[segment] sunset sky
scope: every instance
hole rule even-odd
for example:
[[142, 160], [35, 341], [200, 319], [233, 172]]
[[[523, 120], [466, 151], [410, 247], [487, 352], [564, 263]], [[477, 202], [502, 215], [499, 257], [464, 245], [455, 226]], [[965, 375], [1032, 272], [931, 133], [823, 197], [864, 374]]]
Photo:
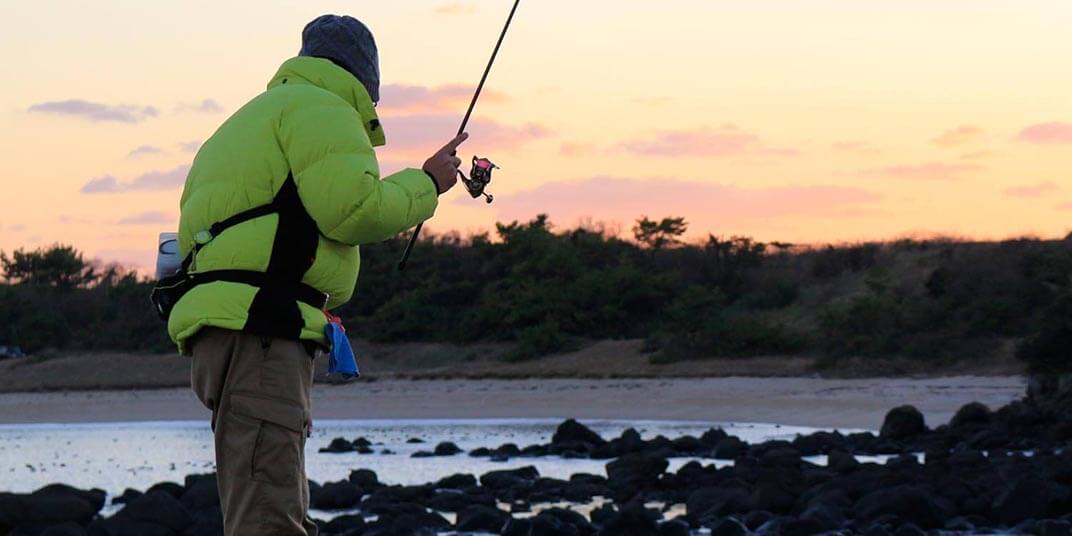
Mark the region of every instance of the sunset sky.
[[[1067, 0], [523, 0], [460, 154], [488, 156], [501, 166], [491, 187], [495, 204], [472, 200], [459, 188], [444, 197], [430, 230], [470, 232], [546, 212], [559, 227], [599, 221], [626, 232], [636, 217], [685, 216], [694, 239], [711, 234], [810, 243], [938, 234], [987, 240], [1022, 235], [1061, 237], [1072, 229], [1072, 2]], [[5, 5], [0, 22], [0, 53], [5, 72], [0, 101], [0, 139], [6, 170], [0, 202], [0, 250], [70, 242], [92, 257], [147, 269], [152, 263], [157, 232], [175, 229], [184, 174], [201, 141], [242, 104], [260, 92], [281, 62], [296, 54], [303, 24], [322, 13], [350, 14], [368, 23], [379, 43], [383, 86], [380, 109], [389, 142], [379, 155], [385, 172], [419, 164], [453, 134], [512, 0], [336, 2], [288, 1], [143, 1], [65, 2], [42, 0]]]

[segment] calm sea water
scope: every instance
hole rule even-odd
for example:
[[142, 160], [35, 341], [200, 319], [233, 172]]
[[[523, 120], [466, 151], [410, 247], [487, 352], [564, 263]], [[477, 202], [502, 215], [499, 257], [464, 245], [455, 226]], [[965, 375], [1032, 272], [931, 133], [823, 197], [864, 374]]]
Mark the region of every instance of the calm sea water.
[[[58, 481], [83, 488], [101, 488], [114, 495], [128, 488], [143, 489], [156, 482], [169, 481], [181, 482], [186, 475], [214, 471], [211, 430], [205, 422], [172, 422], [12, 425], [0, 425], [0, 491], [27, 492]], [[508, 462], [495, 462], [462, 454], [452, 457], [410, 458], [417, 450], [431, 450], [439, 441], [452, 441], [466, 451], [482, 446], [492, 448], [508, 442], [522, 446], [549, 442], [560, 421], [547, 419], [515, 420], [353, 420], [317, 421], [312, 437], [307, 442], [307, 470], [310, 478], [320, 482], [345, 479], [352, 469], [363, 468], [374, 470], [385, 484], [420, 484], [456, 473], [482, 474], [491, 470], [533, 465], [545, 476], [561, 478], [580, 472], [603, 474], [606, 461], [564, 459], [557, 457], [512, 459]], [[717, 425], [749, 442], [790, 438], [815, 429], [764, 424], [586, 420], [585, 424], [607, 438], [619, 435], [625, 428], [634, 427], [647, 439], [661, 434], [671, 438], [686, 434], [698, 435]], [[376, 454], [332, 454], [316, 452], [338, 436], [350, 439], [362, 436], [373, 442]], [[688, 460], [676, 459], [671, 467], [671, 471]], [[425, 440], [424, 444], [406, 443], [413, 437]], [[386, 449], [394, 454], [379, 454]]]
[[[129, 488], [143, 490], [153, 484], [166, 481], [182, 482], [186, 475], [214, 471], [213, 437], [206, 422], [170, 422], [73, 424], [0, 425], [0, 491], [27, 492], [57, 481], [82, 488], [100, 488], [110, 493], [106, 516], [119, 509], [110, 505], [111, 497]], [[373, 469], [386, 484], [424, 484], [455, 473], [483, 474], [488, 471], [534, 465], [544, 477], [566, 478], [575, 473], [605, 474], [605, 461], [553, 457], [512, 459], [505, 463], [461, 454], [450, 457], [410, 458], [417, 450], [432, 450], [439, 441], [452, 441], [464, 450], [514, 443], [522, 447], [533, 443], [548, 443], [561, 420], [539, 419], [514, 419], [510, 420], [352, 420], [318, 421], [306, 448], [308, 476], [320, 483], [346, 479], [352, 469]], [[687, 434], [698, 436], [710, 427], [719, 427], [749, 442], [791, 438], [817, 429], [766, 424], [596, 420], [583, 422], [606, 438], [616, 437], [629, 426], [637, 429], [645, 439], [661, 435], [672, 438]], [[335, 436], [353, 439], [362, 436], [371, 441], [376, 454], [338, 453], [319, 453]], [[674, 471], [691, 459], [672, 458], [669, 470]], [[423, 444], [408, 443], [409, 438], [422, 438]], [[733, 462], [704, 460], [721, 466]], [[330, 519], [334, 513], [321, 513], [320, 517]], [[825, 464], [824, 456], [813, 460]]]

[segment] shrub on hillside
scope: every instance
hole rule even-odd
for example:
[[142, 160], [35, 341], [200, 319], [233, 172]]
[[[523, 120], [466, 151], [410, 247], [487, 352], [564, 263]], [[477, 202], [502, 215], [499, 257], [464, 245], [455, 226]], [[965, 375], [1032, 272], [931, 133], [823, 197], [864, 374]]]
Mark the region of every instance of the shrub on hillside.
[[1072, 292], [1067, 291], [1045, 310], [1038, 332], [1026, 338], [1017, 348], [1017, 357], [1027, 362], [1031, 371], [1038, 373], [1072, 373]]
[[725, 305], [726, 300], [720, 291], [700, 287], [689, 288], [669, 306], [657, 330], [647, 341], [646, 348], [655, 352], [650, 360], [655, 363], [665, 363], [683, 360], [722, 357], [749, 357], [763, 355], [782, 355], [798, 353], [805, 348], [804, 338], [779, 324], [769, 322], [757, 316], [732, 312]]

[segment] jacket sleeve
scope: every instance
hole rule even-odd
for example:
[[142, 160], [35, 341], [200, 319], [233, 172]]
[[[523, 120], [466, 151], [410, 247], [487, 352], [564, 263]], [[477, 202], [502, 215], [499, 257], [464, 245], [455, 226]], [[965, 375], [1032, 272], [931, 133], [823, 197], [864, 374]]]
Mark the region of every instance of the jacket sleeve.
[[305, 208], [326, 237], [337, 242], [353, 245], [383, 241], [431, 217], [437, 206], [437, 193], [434, 184], [422, 170], [406, 169], [381, 180], [374, 150], [358, 113], [346, 104], [334, 102], [311, 102], [301, 99], [282, 114], [279, 126], [279, 138]]

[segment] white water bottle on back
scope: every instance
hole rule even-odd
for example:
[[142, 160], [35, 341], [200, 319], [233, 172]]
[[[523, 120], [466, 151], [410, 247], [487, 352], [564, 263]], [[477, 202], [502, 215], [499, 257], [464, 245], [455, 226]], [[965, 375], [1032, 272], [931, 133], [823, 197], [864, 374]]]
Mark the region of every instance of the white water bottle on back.
[[181, 267], [182, 260], [179, 251], [178, 233], [172, 232], [164, 232], [159, 234], [155, 276], [157, 281], [175, 274]]

